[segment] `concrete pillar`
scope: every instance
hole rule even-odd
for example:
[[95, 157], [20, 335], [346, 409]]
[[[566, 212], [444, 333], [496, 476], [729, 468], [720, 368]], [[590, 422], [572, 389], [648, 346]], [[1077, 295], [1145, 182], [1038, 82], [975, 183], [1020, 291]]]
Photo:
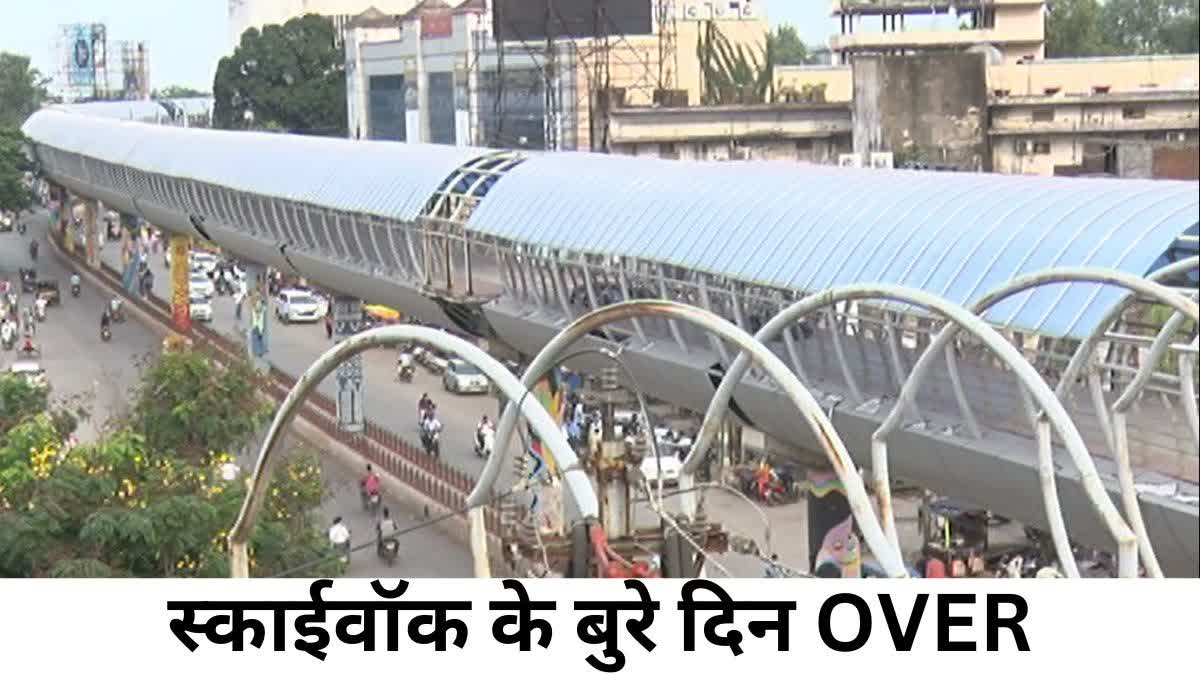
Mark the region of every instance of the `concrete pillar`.
[[267, 268], [261, 264], [243, 261], [242, 266], [245, 272], [247, 293], [243, 301], [242, 316], [247, 328], [248, 359], [260, 370], [266, 370], [270, 367], [265, 358], [269, 351], [269, 326], [270, 300], [266, 278]]
[[828, 471], [810, 471], [808, 477], [810, 488], [807, 497], [807, 519], [809, 562], [810, 568], [816, 576], [839, 578], [857, 578], [861, 576], [862, 556], [861, 543], [854, 528], [854, 520], [844, 488], [835, 473]]
[[[340, 428], [351, 433], [361, 432], [365, 425], [362, 356], [361, 353], [345, 361], [337, 367], [336, 375], [338, 384], [338, 393], [336, 401], [337, 419]], [[362, 317], [362, 303], [360, 299], [347, 296], [334, 296], [330, 310], [333, 314], [334, 322], [334, 341], [339, 342], [352, 336], [358, 331]]]
[[97, 212], [97, 203], [93, 201], [89, 200], [84, 202], [84, 222], [85, 232], [84, 237], [85, 252], [87, 264], [94, 268], [99, 267], [98, 234], [96, 224]]
[[68, 253], [74, 254], [76, 247], [76, 243], [77, 233], [74, 224], [75, 210], [75, 199], [68, 193], [63, 192], [63, 199], [59, 211], [59, 224], [63, 234], [64, 245]]
[[189, 260], [190, 238], [185, 235], [172, 234], [170, 240], [170, 246], [169, 250], [171, 279], [171, 296], [172, 324], [176, 331], [185, 332], [191, 329], [190, 309], [189, 276]]

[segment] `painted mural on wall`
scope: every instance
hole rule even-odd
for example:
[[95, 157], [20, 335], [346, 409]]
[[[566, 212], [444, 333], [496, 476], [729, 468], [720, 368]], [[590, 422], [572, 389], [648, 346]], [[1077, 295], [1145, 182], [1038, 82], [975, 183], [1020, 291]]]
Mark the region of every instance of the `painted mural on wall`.
[[[541, 440], [535, 436], [529, 427], [530, 446], [526, 449], [530, 459], [528, 476], [533, 486], [529, 512], [535, 517], [535, 524], [544, 532], [564, 533], [565, 519], [563, 504], [562, 486], [557, 477], [557, 468], [552, 455]], [[531, 392], [561, 428], [565, 423], [566, 403], [568, 385], [559, 369], [555, 369], [550, 375], [539, 382]]]
[[808, 479], [810, 485], [807, 500], [810, 568], [816, 576], [838, 578], [859, 578], [862, 573], [862, 553], [860, 540], [854, 529], [854, 521], [844, 487], [837, 475], [831, 472], [814, 472], [809, 472]]

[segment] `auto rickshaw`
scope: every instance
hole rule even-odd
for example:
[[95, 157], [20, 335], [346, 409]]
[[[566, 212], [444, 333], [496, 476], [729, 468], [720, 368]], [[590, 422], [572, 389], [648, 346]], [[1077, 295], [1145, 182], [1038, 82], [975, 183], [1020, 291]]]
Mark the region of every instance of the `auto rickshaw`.
[[989, 515], [987, 511], [947, 498], [924, 499], [919, 511], [919, 525], [924, 544], [922, 550], [924, 558], [940, 560], [945, 567], [948, 577], [982, 576], [986, 573], [985, 557], [988, 546]]

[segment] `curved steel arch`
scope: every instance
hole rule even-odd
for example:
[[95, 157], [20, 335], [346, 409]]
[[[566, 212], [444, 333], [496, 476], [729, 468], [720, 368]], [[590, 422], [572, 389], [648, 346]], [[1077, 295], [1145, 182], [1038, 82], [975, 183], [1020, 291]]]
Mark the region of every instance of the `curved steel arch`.
[[[228, 538], [231, 560], [231, 576], [238, 578], [249, 577], [248, 541], [274, 471], [278, 444], [306, 398], [338, 365], [357, 354], [375, 347], [394, 345], [412, 341], [422, 342], [454, 354], [479, 368], [494, 382], [510, 400], [521, 402], [520, 413], [529, 421], [564, 471], [565, 481], [582, 517], [595, 518], [598, 512], [598, 502], [590, 481], [579, 465], [576, 456], [556, 423], [536, 399], [525, 395], [528, 391], [505, 366], [475, 346], [442, 330], [408, 325], [395, 325], [373, 329], [349, 338], [325, 352], [299, 378], [280, 407], [267, 433], [251, 481], [250, 489]], [[515, 420], [517, 408], [510, 406]]]
[[[1153, 281], [1108, 269], [1076, 268], [1061, 268], [1020, 276], [991, 291], [972, 305], [970, 312], [980, 316], [993, 306], [1014, 295], [1038, 286], [1056, 283], [1087, 282], [1122, 286], [1137, 294], [1148, 296], [1200, 322], [1200, 310], [1195, 303]], [[873, 436], [873, 443], [880, 442], [899, 425], [905, 407], [915, 396], [933, 360], [957, 334], [959, 325], [952, 323], [944, 327], [930, 343], [913, 368], [899, 395], [897, 402]], [[1081, 480], [1086, 492], [1122, 548], [1124, 544], [1116, 520], [1128, 530], [1128, 523], [1106, 511], [1113, 505], [1084, 446], [1067, 442], [1066, 446], [1077, 469], [1081, 470]], [[1122, 480], [1122, 499], [1130, 518], [1137, 545], [1146, 559], [1147, 571], [1157, 570], [1156, 576], [1162, 576], [1145, 528], [1132, 482], [1132, 472], [1126, 455], [1123, 462], [1118, 456], [1118, 475], [1128, 474], [1128, 480]], [[1044, 430], [1039, 428], [1039, 471], [1042, 477], [1051, 529], [1061, 561], [1064, 551], [1070, 552], [1056, 491], [1053, 487], [1053, 467], [1043, 442]], [[1121, 549], [1121, 576], [1137, 576], [1136, 559]], [[1049, 412], [1046, 404], [1039, 401], [1044, 413]], [[1044, 415], [1039, 417], [1039, 427], [1045, 422]], [[1062, 407], [1057, 393], [1054, 402]]]
[[[661, 300], [639, 300], [619, 303], [595, 310], [579, 318], [556, 336], [541, 350], [526, 370], [522, 381], [528, 389], [544, 376], [556, 359], [572, 345], [591, 331], [613, 322], [637, 316], [662, 316], [690, 322], [720, 338], [732, 341], [739, 347], [776, 381], [799, 410], [818, 438], [834, 470], [845, 487], [852, 512], [862, 531], [867, 545], [875, 554], [887, 575], [906, 578], [907, 572], [900, 550], [887, 539], [872, 508], [863, 482], [835, 429], [810, 392], [775, 354], [744, 331], [719, 316], [697, 307]], [[508, 447], [516, 422], [516, 410], [510, 403], [506, 406], [497, 430], [496, 448], [468, 501], [471, 506], [482, 505], [489, 497], [501, 466], [508, 454]]]
[[[892, 300], [922, 306], [946, 318], [952, 326], [965, 328], [981, 340], [1028, 385], [1039, 402], [1048, 410], [1053, 424], [1070, 444], [1086, 453], [1081, 436], [1063, 407], [1043, 380], [1015, 348], [979, 317], [956, 304], [927, 292], [881, 284], [861, 284], [825, 291], [796, 302], [776, 315], [754, 336], [761, 342], [773, 341], [786, 327], [809, 313], [840, 302], [860, 300]], [[696, 442], [680, 473], [688, 476], [699, 466], [714, 436], [718, 422], [732, 397], [733, 391], [749, 364], [743, 355], [739, 355], [721, 383], [711, 402]], [[881, 514], [890, 543], [898, 548], [898, 537], [891, 503], [886, 444], [878, 433], [872, 442], [872, 480], [875, 486]], [[1059, 547], [1058, 554], [1069, 558], [1070, 547]], [[904, 407], [905, 402], [899, 399], [893, 409], [893, 414]], [[923, 353], [923, 359], [932, 353], [932, 346]], [[919, 361], [908, 382], [918, 373]], [[1064, 565], [1073, 570], [1073, 566], [1064, 561]], [[1112, 514], [1116, 513], [1115, 507], [1110, 504]]]

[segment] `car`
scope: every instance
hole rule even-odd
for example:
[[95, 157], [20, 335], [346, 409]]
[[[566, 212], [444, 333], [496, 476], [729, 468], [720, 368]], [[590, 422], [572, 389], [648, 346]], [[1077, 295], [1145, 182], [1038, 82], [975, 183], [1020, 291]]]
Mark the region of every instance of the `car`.
[[646, 456], [640, 464], [639, 468], [642, 475], [652, 487], [657, 486], [660, 462], [661, 462], [662, 478], [664, 487], [677, 487], [682, 467], [682, 463], [678, 457], [672, 454], [663, 454], [658, 458], [651, 453]]
[[45, 298], [48, 306], [54, 306], [61, 304], [61, 296], [59, 287], [59, 283], [55, 280], [42, 279], [37, 281], [36, 286], [36, 296]]
[[317, 322], [325, 316], [321, 302], [311, 292], [294, 289], [283, 289], [276, 297], [276, 315], [282, 323], [305, 322]]
[[460, 394], [467, 393], [488, 393], [490, 381], [487, 376], [475, 366], [461, 359], [449, 359], [442, 375], [443, 385], [446, 391]]
[[218, 260], [216, 256], [205, 251], [200, 251], [192, 250], [189, 255], [189, 261], [192, 270], [199, 270], [208, 275], [212, 275], [218, 264]]
[[202, 295], [192, 295], [190, 298], [189, 310], [190, 316], [193, 320], [198, 321], [211, 322], [213, 317], [213, 311], [211, 301]]
[[36, 387], [46, 387], [48, 384], [46, 374], [40, 363], [32, 360], [22, 359], [11, 364], [9, 372], [13, 375], [24, 379], [30, 384]]
[[215, 287], [208, 275], [200, 271], [192, 271], [189, 276], [189, 287], [191, 295], [201, 295], [205, 297], [210, 298], [215, 294]]

